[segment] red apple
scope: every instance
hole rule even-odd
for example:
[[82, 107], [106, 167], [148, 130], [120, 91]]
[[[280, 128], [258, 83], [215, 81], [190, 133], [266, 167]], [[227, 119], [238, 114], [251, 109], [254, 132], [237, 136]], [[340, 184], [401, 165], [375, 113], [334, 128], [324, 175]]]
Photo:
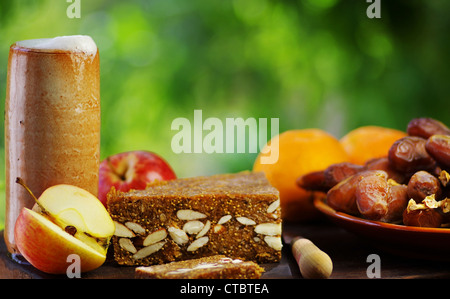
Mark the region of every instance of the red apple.
[[147, 184], [155, 180], [168, 180], [175, 179], [176, 175], [168, 163], [163, 158], [152, 152], [148, 151], [130, 151], [112, 155], [101, 162], [99, 169], [99, 187], [98, 198], [106, 207], [106, 196], [113, 185], [116, 190], [124, 191], [128, 191], [132, 189], [145, 189]]

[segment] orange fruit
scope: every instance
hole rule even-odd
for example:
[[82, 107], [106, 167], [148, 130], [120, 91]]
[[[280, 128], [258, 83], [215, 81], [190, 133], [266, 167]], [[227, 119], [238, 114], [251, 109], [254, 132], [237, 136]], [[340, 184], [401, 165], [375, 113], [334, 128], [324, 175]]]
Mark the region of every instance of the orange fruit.
[[[315, 197], [319, 194], [323, 197], [324, 193], [307, 191], [297, 186], [296, 181], [301, 175], [314, 171], [322, 170], [334, 163], [340, 163], [348, 160], [348, 156], [337, 139], [328, 133], [319, 129], [299, 129], [297, 130], [290, 130], [280, 134], [271, 139], [257, 157], [253, 167], [253, 171], [263, 171], [271, 184], [280, 191], [280, 196], [282, 219], [289, 221], [306, 221], [316, 218], [320, 213], [314, 208], [313, 201]], [[269, 164], [264, 162], [265, 151], [273, 145], [272, 151], [277, 151], [277, 142], [278, 144], [278, 160], [274, 163]]]
[[362, 165], [367, 161], [374, 158], [378, 158], [387, 156], [389, 149], [395, 141], [407, 135], [405, 132], [394, 129], [376, 126], [364, 126], [355, 129], [349, 132], [339, 140], [342, 146], [349, 156], [349, 162]]

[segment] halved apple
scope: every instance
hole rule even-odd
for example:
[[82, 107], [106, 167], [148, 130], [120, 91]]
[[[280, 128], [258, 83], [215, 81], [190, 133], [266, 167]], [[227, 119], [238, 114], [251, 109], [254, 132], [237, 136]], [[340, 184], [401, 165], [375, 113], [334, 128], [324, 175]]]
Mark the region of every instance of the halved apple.
[[43, 272], [55, 274], [65, 274], [68, 267], [67, 257], [71, 254], [77, 254], [80, 258], [81, 263], [80, 267], [82, 272], [96, 269], [104, 263], [106, 257], [104, 253], [99, 252], [63, 230], [62, 228], [55, 224], [44, 216], [29, 209], [23, 208], [16, 222], [15, 229], [15, 238], [19, 249], [24, 258], [35, 267]]
[[[109, 214], [101, 202], [93, 195], [87, 191], [78, 187], [70, 185], [56, 185], [45, 190], [36, 202], [39, 207], [32, 210], [25, 208], [21, 211], [15, 225], [15, 239], [20, 253], [34, 266], [45, 273], [64, 274], [68, 266], [67, 256], [71, 254], [77, 254], [81, 261], [81, 272], [85, 272], [99, 267], [104, 263], [108, 246], [115, 229], [114, 224]], [[17, 181], [23, 186], [32, 194], [22, 181]]]

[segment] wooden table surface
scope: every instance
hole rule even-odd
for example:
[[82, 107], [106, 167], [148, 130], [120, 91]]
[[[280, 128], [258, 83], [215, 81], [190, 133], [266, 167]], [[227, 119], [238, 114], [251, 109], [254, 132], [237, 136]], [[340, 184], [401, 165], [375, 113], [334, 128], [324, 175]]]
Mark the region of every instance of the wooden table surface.
[[[311, 240], [331, 257], [334, 268], [330, 279], [368, 279], [367, 272], [372, 273], [373, 261], [367, 262], [368, 255], [377, 254], [380, 260], [379, 271], [381, 278], [450, 278], [450, 262], [434, 261], [413, 259], [392, 255], [378, 249], [366, 241], [328, 222], [327, 221], [311, 224], [284, 224], [283, 231], [295, 235], [301, 235]], [[20, 264], [11, 260], [7, 252], [3, 237], [3, 231], [0, 231], [0, 278], [20, 279], [35, 278], [65, 278], [64, 275], [52, 275], [41, 272], [30, 265]], [[262, 265], [266, 271], [261, 278], [269, 279], [291, 279], [302, 278], [297, 265], [291, 254], [289, 246], [284, 244], [281, 263]], [[134, 267], [118, 266], [111, 263], [105, 263], [102, 267], [90, 272], [82, 274], [82, 278], [93, 279], [105, 278], [109, 279], [134, 278]]]

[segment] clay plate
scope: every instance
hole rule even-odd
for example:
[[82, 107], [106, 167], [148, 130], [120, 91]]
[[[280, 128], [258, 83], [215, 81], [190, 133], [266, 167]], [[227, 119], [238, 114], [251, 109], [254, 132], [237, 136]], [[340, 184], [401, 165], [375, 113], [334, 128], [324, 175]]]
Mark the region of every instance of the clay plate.
[[374, 221], [364, 219], [344, 213], [336, 211], [325, 203], [323, 199], [316, 198], [314, 204], [317, 209], [339, 226], [365, 239], [374, 246], [384, 251], [397, 255], [413, 258], [418, 258], [434, 260], [441, 260], [450, 261], [450, 228], [428, 228], [414, 227]]

